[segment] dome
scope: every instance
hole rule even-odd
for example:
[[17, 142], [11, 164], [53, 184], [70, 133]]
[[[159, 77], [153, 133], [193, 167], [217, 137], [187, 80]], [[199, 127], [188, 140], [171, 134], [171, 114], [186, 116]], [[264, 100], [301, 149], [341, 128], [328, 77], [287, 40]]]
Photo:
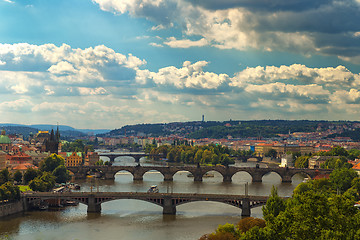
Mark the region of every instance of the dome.
[[0, 140], [0, 144], [11, 144], [11, 141], [7, 135], [6, 137], [6, 133], [5, 130], [3, 130], [1, 131]]
[[0, 135], [0, 144], [11, 144], [11, 141], [8, 136], [4, 135]]

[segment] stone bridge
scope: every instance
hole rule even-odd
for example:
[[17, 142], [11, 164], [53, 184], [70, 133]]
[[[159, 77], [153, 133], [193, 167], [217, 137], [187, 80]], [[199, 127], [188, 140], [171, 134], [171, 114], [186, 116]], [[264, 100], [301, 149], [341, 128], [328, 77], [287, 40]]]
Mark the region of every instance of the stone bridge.
[[333, 170], [325, 169], [309, 169], [287, 168], [269, 168], [247, 167], [237, 167], [229, 166], [231, 167], [219, 166], [175, 166], [170, 167], [158, 166], [142, 166], [139, 165], [135, 166], [88, 166], [68, 167], [67, 169], [73, 172], [76, 179], [85, 179], [89, 172], [98, 172], [104, 179], [114, 179], [117, 172], [122, 171], [130, 172], [133, 176], [133, 180], [143, 180], [143, 175], [149, 171], [159, 171], [164, 177], [164, 181], [172, 181], [175, 174], [180, 171], [187, 171], [194, 176], [194, 181], [202, 181], [204, 174], [210, 171], [215, 171], [221, 174], [224, 182], [231, 182], [233, 175], [239, 172], [246, 172], [250, 174], [252, 178], [252, 182], [261, 182], [264, 175], [274, 172], [280, 176], [283, 182], [292, 182], [292, 177], [296, 174], [303, 174], [312, 179], [313, 178], [320, 174], [330, 174]]
[[139, 159], [143, 157], [148, 157], [149, 155], [150, 154], [142, 153], [116, 153], [110, 152], [112, 153], [99, 153], [99, 156], [108, 157], [111, 163], [113, 163], [116, 158], [119, 157], [124, 157], [126, 156], [133, 157], [137, 163], [141, 160]]
[[268, 197], [264, 196], [229, 195], [221, 194], [208, 194], [186, 193], [156, 193], [134, 192], [66, 192], [62, 193], [44, 192], [35, 192], [33, 193], [24, 193], [23, 196], [28, 205], [34, 202], [38, 202], [40, 200], [54, 199], [63, 200], [74, 200], [79, 202], [88, 206], [87, 212], [101, 212], [101, 204], [109, 201], [121, 199], [134, 199], [146, 201], [157, 205], [163, 207], [163, 214], [176, 214], [176, 206], [190, 202], [201, 201], [208, 201], [224, 203], [242, 209], [241, 214], [243, 216], [251, 216], [251, 208], [265, 205]]

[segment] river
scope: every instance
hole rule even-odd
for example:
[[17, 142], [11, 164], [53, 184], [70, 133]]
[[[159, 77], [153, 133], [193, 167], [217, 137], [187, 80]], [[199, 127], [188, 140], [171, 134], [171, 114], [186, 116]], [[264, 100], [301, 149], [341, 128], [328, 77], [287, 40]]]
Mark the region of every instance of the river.
[[[19, 239], [24, 240], [57, 239], [61, 240], [68, 239], [86, 239], [93, 240], [103, 239], [110, 240], [114, 239], [129, 240], [194, 240], [199, 239], [203, 234], [213, 232], [219, 224], [236, 223], [241, 219], [241, 210], [226, 204], [211, 202], [197, 202], [189, 203], [178, 206], [176, 216], [162, 216], [162, 207], [138, 200], [116, 200], [102, 204], [102, 214], [86, 214], [87, 207], [81, 204], [60, 210], [38, 211], [33, 211], [13, 216], [0, 220], [0, 239]], [[120, 172], [115, 175], [115, 180], [108, 180], [90, 179], [78, 181], [81, 186], [81, 191], [121, 191], [126, 192], [131, 191], [146, 192], [151, 185], [158, 185], [160, 192], [208, 193], [245, 194], [245, 186], [248, 181], [248, 194], [266, 196], [270, 194], [273, 185], [277, 187], [280, 196], [291, 196], [293, 190], [305, 177], [298, 175], [293, 176], [292, 183], [282, 183], [280, 177], [275, 173], [271, 173], [263, 177], [263, 183], [251, 183], [251, 178], [249, 174], [242, 172], [234, 175], [231, 183], [223, 183], [221, 174], [214, 172], [214, 177], [203, 178], [203, 182], [194, 182], [192, 177], [188, 177], [188, 172], [178, 172], [174, 177], [174, 182], [164, 182], [161, 174], [157, 172], [149, 172], [144, 175], [143, 181], [132, 181], [132, 175], [126, 172]], [[119, 157], [113, 165], [135, 165], [134, 160], [130, 157]], [[262, 217], [261, 207], [251, 209], [251, 217]], [[255, 166], [255, 162], [242, 163], [238, 162], [236, 166]], [[141, 158], [141, 165], [150, 165], [154, 163]]]

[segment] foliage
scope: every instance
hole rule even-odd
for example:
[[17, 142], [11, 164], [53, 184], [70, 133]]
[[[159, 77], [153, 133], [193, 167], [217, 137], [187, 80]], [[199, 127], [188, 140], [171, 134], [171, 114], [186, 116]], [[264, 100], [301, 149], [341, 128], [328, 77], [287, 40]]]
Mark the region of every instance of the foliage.
[[320, 166], [322, 167], [320, 168], [328, 169], [332, 169], [347, 168], [351, 168], [352, 166], [348, 161], [346, 157], [342, 156], [341, 157], [337, 157], [326, 159], [326, 162]]
[[277, 156], [277, 151], [274, 149], [270, 149], [266, 154], [265, 152], [265, 157], [267, 157], [276, 158]]
[[18, 169], [14, 174], [13, 176], [14, 180], [18, 183], [21, 183], [22, 181], [23, 175]]
[[247, 217], [240, 220], [237, 225], [237, 229], [242, 233], [244, 233], [248, 231], [254, 227], [256, 226], [260, 228], [264, 228], [266, 225], [266, 221], [262, 219], [259, 218]]
[[57, 167], [61, 165], [65, 165], [65, 161], [63, 157], [54, 153], [55, 154], [52, 154], [40, 162], [40, 171], [49, 172], [53, 172]]
[[56, 177], [51, 174], [52, 173], [47, 172], [43, 172], [42, 175], [37, 177], [29, 183], [29, 187], [34, 191], [38, 191], [43, 192], [50, 191], [54, 186], [56, 182]]
[[78, 139], [73, 142], [68, 142], [62, 145], [62, 151], [67, 152], [81, 152], [94, 151], [94, 149], [92, 145], [88, 145], [84, 143], [84, 140]]
[[298, 168], [308, 168], [309, 163], [308, 161], [310, 157], [308, 156], [300, 156], [296, 158], [295, 163], [295, 167]]
[[0, 185], [1, 185], [11, 180], [11, 176], [10, 173], [6, 167], [5, 169], [1, 170], [0, 173]]
[[38, 171], [32, 168], [29, 168], [25, 171], [24, 176], [24, 180], [25, 184], [28, 184], [31, 180], [35, 179], [38, 175], [39, 174]]
[[330, 175], [330, 180], [336, 188], [337, 189], [342, 192], [344, 192], [350, 188], [351, 186], [352, 188], [352, 181], [359, 176], [358, 175], [353, 169], [342, 168], [340, 169], [335, 169]]
[[233, 164], [234, 161], [230, 155], [234, 155], [235, 151], [229, 149], [229, 148], [219, 145], [212, 144], [204, 146], [191, 146], [191, 144], [185, 145], [166, 145], [155, 148], [150, 149], [150, 147], [155, 145], [147, 145], [147, 150], [150, 154], [149, 158], [156, 159], [160, 156], [165, 156], [169, 162], [173, 162], [195, 164], [200, 164], [204, 165], [209, 164], [215, 165], [218, 164], [225, 165]]
[[56, 183], [65, 183], [69, 180], [71, 179], [69, 172], [64, 165], [61, 165], [54, 169], [55, 170], [51, 173], [55, 176], [55, 179]]
[[3, 202], [3, 200], [13, 201], [20, 200], [20, 192], [19, 187], [15, 186], [14, 186], [12, 182], [6, 182], [0, 186], [0, 198]]
[[269, 197], [266, 204], [262, 209], [265, 221], [269, 221], [277, 217], [280, 213], [281, 212], [285, 210], [285, 201], [278, 196], [277, 190], [278, 189], [273, 186]]

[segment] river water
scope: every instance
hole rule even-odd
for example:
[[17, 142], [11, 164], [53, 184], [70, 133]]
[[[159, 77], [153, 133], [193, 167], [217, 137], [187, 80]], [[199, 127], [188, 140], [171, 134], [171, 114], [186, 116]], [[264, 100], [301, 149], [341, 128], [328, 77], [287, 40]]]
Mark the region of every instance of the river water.
[[[87, 214], [87, 207], [81, 204], [60, 210], [38, 211], [33, 211], [13, 216], [0, 220], [0, 239], [19, 239], [24, 240], [57, 239], [61, 240], [66, 239], [96, 239], [147, 240], [195, 240], [200, 238], [203, 234], [213, 232], [219, 224], [232, 223], [236, 224], [241, 218], [241, 210], [232, 206], [215, 202], [197, 202], [189, 203], [178, 206], [176, 216], [162, 216], [162, 207], [138, 200], [123, 200], [109, 201], [102, 204], [102, 212], [98, 214]], [[202, 183], [194, 182], [192, 177], [188, 177], [188, 172], [178, 172], [174, 177], [174, 182], [164, 182], [161, 174], [157, 172], [149, 172], [144, 175], [143, 181], [132, 181], [132, 175], [126, 172], [120, 172], [115, 175], [115, 180], [106, 180], [90, 179], [78, 181], [81, 186], [81, 191], [131, 191], [146, 192], [151, 185], [158, 185], [160, 192], [206, 193], [245, 194], [245, 186], [247, 182], [249, 195], [268, 196], [273, 185], [277, 187], [280, 196], [291, 196], [293, 190], [305, 177], [298, 175], [293, 176], [292, 183], [281, 183], [281, 178], [275, 173], [264, 175], [262, 183], [251, 183], [251, 176], [244, 172], [238, 173], [233, 176], [232, 183], [223, 183], [221, 174], [214, 172], [214, 177], [204, 178]], [[119, 157], [113, 165], [136, 165], [131, 157]], [[251, 217], [262, 217], [261, 207], [251, 209]], [[237, 166], [256, 166], [252, 161], [247, 163], [236, 163]], [[141, 158], [141, 165], [155, 164]]]

